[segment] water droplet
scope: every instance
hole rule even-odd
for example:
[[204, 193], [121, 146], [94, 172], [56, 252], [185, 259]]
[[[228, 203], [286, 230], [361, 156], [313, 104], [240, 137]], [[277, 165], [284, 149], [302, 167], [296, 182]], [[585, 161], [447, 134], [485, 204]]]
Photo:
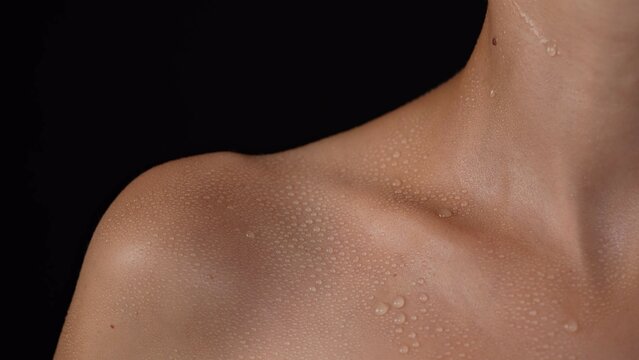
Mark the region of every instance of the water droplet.
[[395, 333], [401, 333], [403, 332], [403, 328], [399, 327], [398, 327], [396, 328], [395, 329]]
[[463, 207], [465, 207], [469, 204], [468, 203], [467, 201], [463, 201], [459, 204]]
[[378, 304], [377, 304], [374, 311], [376, 312], [374, 313], [378, 315], [382, 315], [386, 314], [389, 308], [389, 306], [385, 303], [380, 303]]
[[447, 218], [452, 216], [453, 214], [451, 210], [447, 208], [440, 208], [438, 211], [438, 216], [442, 218]]
[[402, 345], [401, 347], [400, 345], [399, 352], [403, 354], [404, 354], [408, 353], [409, 349], [408, 346], [404, 345]]
[[246, 233], [246, 237], [250, 238], [254, 238], [255, 237], [255, 233], [251, 231], [250, 231]]
[[401, 185], [402, 181], [401, 183], [401, 180], [397, 179], [394, 179], [392, 182], [392, 186], [393, 186], [397, 187]]
[[424, 302], [428, 301], [429, 298], [427, 294], [423, 293], [419, 295], [419, 301]]
[[414, 341], [411, 345], [412, 347], [416, 348], [420, 346], [420, 343], [418, 341]]
[[405, 314], [401, 313], [398, 313], [393, 320], [395, 324], [402, 324], [405, 322], [406, 318]]
[[491, 98], [495, 97], [496, 93], [494, 89], [491, 89], [489, 95]]
[[577, 331], [579, 327], [577, 322], [574, 320], [570, 320], [563, 324], [564, 331], [565, 330], [572, 333], [573, 333]]
[[397, 296], [393, 301], [392, 305], [396, 308], [401, 308], [405, 305], [405, 301], [404, 297], [400, 296]]
[[310, 288], [309, 286], [309, 291], [314, 292], [317, 290], [316, 287], [312, 286]]
[[421, 285], [423, 285], [425, 283], [425, 279], [423, 278], [418, 278], [417, 283]]
[[416, 337], [416, 333], [414, 332], [412, 332], [407, 335], [407, 336], [412, 339], [415, 339]]
[[558, 51], [557, 50], [557, 44], [553, 41], [552, 41], [547, 44], [546, 49], [547, 54], [552, 57], [556, 55]]

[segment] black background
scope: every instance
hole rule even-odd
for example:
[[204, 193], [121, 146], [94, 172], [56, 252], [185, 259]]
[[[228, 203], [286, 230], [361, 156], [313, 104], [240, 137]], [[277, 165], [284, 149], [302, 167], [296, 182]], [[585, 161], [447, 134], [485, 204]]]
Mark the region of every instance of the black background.
[[223, 6], [203, 1], [146, 4], [135, 0], [126, 1], [46, 1], [28, 10], [22, 49], [28, 58], [26, 122], [19, 127], [25, 138], [22, 172], [27, 189], [25, 216], [30, 225], [25, 228], [29, 246], [22, 261], [25, 268], [36, 269], [37, 276], [25, 282], [33, 304], [18, 335], [37, 344], [22, 350], [35, 354], [19, 358], [51, 358], [90, 237], [103, 212], [122, 188], [138, 174], [156, 164], [188, 155], [224, 150], [246, 153], [269, 153], [298, 146], [353, 127], [388, 112], [440, 84], [463, 67], [477, 39], [486, 8], [486, 1], [464, 2], [408, 7], [404, 4], [358, 7], [319, 5], [254, 5]]

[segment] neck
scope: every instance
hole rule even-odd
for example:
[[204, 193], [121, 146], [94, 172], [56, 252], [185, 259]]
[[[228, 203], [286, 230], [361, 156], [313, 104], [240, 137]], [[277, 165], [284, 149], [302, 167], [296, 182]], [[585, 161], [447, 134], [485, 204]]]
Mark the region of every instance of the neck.
[[459, 102], [452, 107], [458, 115], [450, 131], [455, 133], [453, 142], [465, 144], [463, 166], [467, 172], [484, 174], [474, 178], [487, 196], [498, 195], [505, 203], [531, 204], [533, 212], [550, 214], [547, 208], [551, 206], [565, 214], [579, 212], [567, 207], [582, 206], [585, 198], [610, 190], [639, 194], [639, 65], [639, 22], [635, 20], [639, 9], [639, 2], [628, 0], [595, 1], [561, 0], [495, 0], [490, 3], [484, 26], [473, 54], [466, 67], [450, 84]]

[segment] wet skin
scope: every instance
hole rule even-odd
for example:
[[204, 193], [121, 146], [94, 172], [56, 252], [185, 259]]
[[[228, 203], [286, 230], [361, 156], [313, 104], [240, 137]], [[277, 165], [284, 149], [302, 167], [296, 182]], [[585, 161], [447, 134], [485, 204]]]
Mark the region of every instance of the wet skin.
[[[389, 139], [380, 146], [369, 146], [374, 134], [359, 137], [361, 129], [296, 150], [268, 156], [246, 156], [224, 153], [196, 157], [165, 164], [142, 175], [123, 192], [108, 211], [92, 239], [57, 358], [172, 358], [257, 359], [368, 359], [419, 358], [600, 358], [628, 359], [636, 353], [639, 313], [633, 305], [639, 297], [637, 263], [626, 263], [627, 250], [619, 248], [614, 237], [638, 234], [637, 221], [622, 230], [599, 227], [581, 235], [592, 239], [593, 248], [572, 254], [547, 245], [544, 230], [514, 225], [504, 211], [476, 200], [472, 191], [450, 181], [450, 174], [416, 171], [411, 164], [424, 161], [422, 152], [411, 154], [414, 137], [401, 130], [379, 133]], [[399, 308], [392, 303], [401, 295], [405, 303]]]
[[[166, 163], [141, 175], [122, 192], [103, 217], [91, 241], [56, 354], [59, 359], [639, 359], [639, 190], [636, 143], [621, 141], [637, 131], [635, 123], [626, 126], [616, 141], [602, 142], [634, 109], [614, 109], [598, 136], [587, 134], [556, 140], [552, 136], [571, 126], [570, 114], [580, 109], [544, 113], [535, 96], [521, 94], [535, 83], [535, 67], [522, 69], [516, 60], [499, 63], [510, 46], [515, 55], [530, 51], [532, 60], [558, 67], [570, 58], [571, 48], [558, 40], [555, 51], [548, 51], [519, 12], [527, 10], [524, 3], [511, 9], [513, 22], [522, 28], [521, 39], [507, 39], [489, 15], [469, 65], [450, 81], [405, 106], [359, 127], [298, 148], [274, 154], [253, 156], [225, 152], [198, 156]], [[580, 115], [580, 130], [596, 127], [595, 113], [590, 120]], [[533, 83], [502, 78], [511, 72], [515, 79], [529, 71]], [[492, 9], [494, 15], [507, 10], [503, 4]], [[528, 86], [516, 92], [507, 87], [519, 84]], [[493, 71], [495, 62], [501, 66], [499, 76]], [[598, 151], [584, 154], [587, 145]], [[529, 46], [516, 44], [528, 38]]]

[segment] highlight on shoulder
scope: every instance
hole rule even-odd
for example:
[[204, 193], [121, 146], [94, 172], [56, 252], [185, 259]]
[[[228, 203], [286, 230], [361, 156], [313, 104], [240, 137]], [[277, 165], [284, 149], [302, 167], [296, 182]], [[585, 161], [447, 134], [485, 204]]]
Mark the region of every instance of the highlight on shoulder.
[[238, 280], [237, 249], [230, 240], [243, 219], [234, 216], [233, 208], [249, 195], [248, 184], [260, 172], [249, 156], [230, 152], [223, 152], [190, 157], [161, 164], [141, 174], [120, 193], [105, 213], [94, 233], [87, 251], [75, 292], [56, 351], [55, 359], [93, 358], [155, 358], [180, 349], [215, 348], [215, 343], [224, 339], [215, 332], [229, 321], [219, 309], [239, 295]]

